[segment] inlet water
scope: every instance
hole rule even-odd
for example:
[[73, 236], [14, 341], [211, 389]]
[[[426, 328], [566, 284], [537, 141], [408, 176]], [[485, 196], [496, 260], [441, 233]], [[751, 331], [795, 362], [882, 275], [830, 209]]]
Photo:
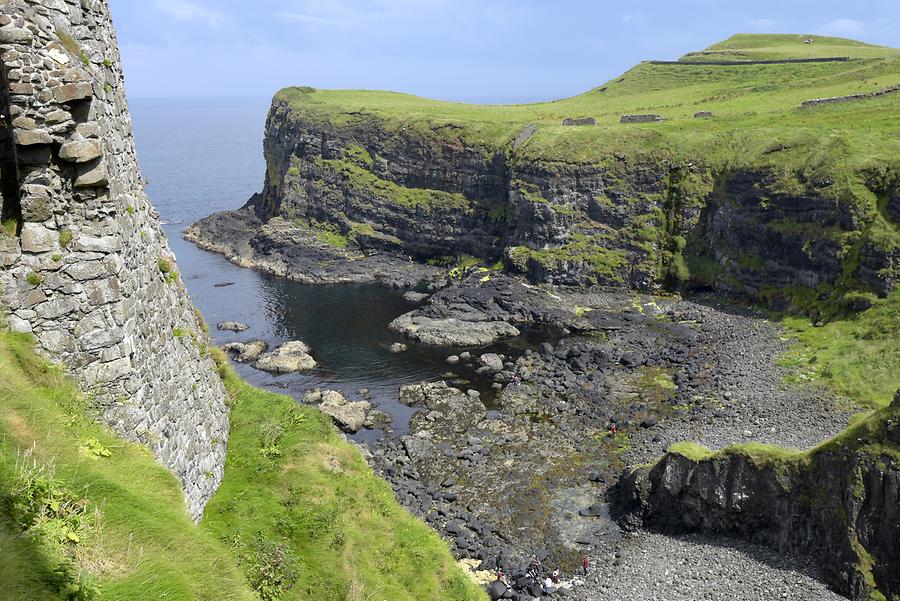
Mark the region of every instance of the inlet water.
[[[395, 417], [394, 432], [403, 433], [412, 410], [396, 402], [398, 390], [404, 384], [444, 378], [480, 390], [488, 405], [492, 402], [490, 382], [476, 377], [467, 367], [450, 367], [444, 359], [455, 350], [411, 345], [404, 353], [391, 353], [390, 344], [404, 339], [387, 328], [391, 320], [416, 306], [402, 299], [402, 292], [374, 284], [306, 285], [236, 266], [220, 255], [204, 251], [181, 239], [186, 226], [213, 212], [237, 208], [262, 186], [265, 168], [261, 152], [267, 100], [136, 99], [131, 103], [139, 161], [148, 183], [147, 191], [162, 218], [181, 273], [196, 306], [201, 310], [217, 343], [265, 339], [272, 347], [286, 340], [299, 339], [308, 343], [319, 366], [312, 372], [275, 376], [238, 364], [237, 372], [253, 385], [280, 390], [299, 399], [306, 389], [316, 387], [338, 389], [356, 399], [361, 388], [369, 389], [374, 405]], [[240, 334], [215, 330], [215, 323], [228, 320], [248, 323], [250, 329]], [[499, 352], [517, 352], [536, 341], [526, 338], [491, 348]], [[363, 439], [380, 433], [361, 433]]]

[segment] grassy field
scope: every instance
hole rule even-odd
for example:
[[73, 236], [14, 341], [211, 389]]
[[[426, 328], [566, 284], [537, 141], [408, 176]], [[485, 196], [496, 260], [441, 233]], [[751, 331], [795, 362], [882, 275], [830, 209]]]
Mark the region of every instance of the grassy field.
[[355, 448], [339, 439], [329, 421], [313, 409], [299, 407], [289, 398], [251, 388], [223, 367], [233, 401], [231, 439], [224, 482], [199, 526], [190, 521], [178, 482], [141, 446], [121, 441], [86, 416], [89, 401], [59, 370], [34, 354], [30, 337], [0, 332], [0, 585], [2, 601], [107, 600], [225, 601], [284, 599], [478, 599], [484, 596], [456, 565], [445, 544], [432, 531], [397, 505], [389, 486], [372, 474]]
[[[801, 167], [841, 149], [841, 156], [830, 159], [858, 166], [873, 160], [894, 161], [900, 146], [897, 134], [900, 129], [900, 93], [878, 99], [802, 110], [799, 103], [809, 99], [875, 91], [900, 82], [900, 50], [834, 38], [808, 36], [737, 35], [706, 50], [711, 58], [735, 60], [849, 56], [849, 62], [765, 65], [689, 66], [692, 55], [685, 58], [684, 65], [655, 65], [643, 62], [620, 77], [584, 94], [553, 102], [519, 105], [474, 105], [437, 101], [392, 92], [287, 88], [278, 93], [299, 116], [343, 126], [374, 119], [386, 130], [412, 129], [436, 137], [452, 137], [483, 146], [487, 152], [509, 151], [516, 134], [529, 124], [537, 124], [536, 134], [515, 150], [517, 157], [602, 163], [617, 155], [651, 153], [677, 159], [695, 159], [711, 164], [736, 163]], [[621, 114], [654, 113], [664, 116], [665, 122], [645, 124], [619, 124]], [[567, 127], [560, 125], [565, 117], [595, 117], [598, 126]], [[697, 111], [712, 111], [713, 119], [694, 119]]]
[[876, 408], [888, 405], [900, 386], [900, 290], [883, 299], [875, 300], [873, 306], [857, 315], [815, 327], [807, 318], [789, 317], [782, 320], [791, 336], [796, 337], [796, 343], [780, 362], [791, 369], [790, 382], [798, 384], [811, 383], [824, 385], [864, 406]]

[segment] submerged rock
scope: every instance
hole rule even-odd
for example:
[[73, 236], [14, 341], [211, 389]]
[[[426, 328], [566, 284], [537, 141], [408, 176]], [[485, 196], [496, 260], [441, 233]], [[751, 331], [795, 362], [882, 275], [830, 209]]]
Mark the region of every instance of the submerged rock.
[[243, 332], [250, 328], [247, 324], [241, 322], [231, 321], [224, 321], [217, 324], [217, 329], [222, 331]]
[[413, 291], [408, 291], [403, 294], [403, 298], [407, 301], [417, 303], [424, 302], [430, 295], [426, 293], [422, 293]]
[[408, 345], [402, 343], [396, 342], [389, 345], [389, 351], [393, 353], [400, 353], [408, 350]]
[[252, 366], [258, 369], [276, 374], [282, 374], [313, 369], [317, 363], [309, 353], [309, 348], [303, 341], [290, 341], [284, 343], [273, 351], [262, 355]]

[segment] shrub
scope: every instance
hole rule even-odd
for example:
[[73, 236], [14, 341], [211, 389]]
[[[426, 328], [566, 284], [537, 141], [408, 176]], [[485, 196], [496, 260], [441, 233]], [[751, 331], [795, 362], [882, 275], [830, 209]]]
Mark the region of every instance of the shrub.
[[159, 271], [163, 274], [169, 274], [172, 270], [172, 263], [168, 259], [162, 258], [157, 258], [157, 264]]

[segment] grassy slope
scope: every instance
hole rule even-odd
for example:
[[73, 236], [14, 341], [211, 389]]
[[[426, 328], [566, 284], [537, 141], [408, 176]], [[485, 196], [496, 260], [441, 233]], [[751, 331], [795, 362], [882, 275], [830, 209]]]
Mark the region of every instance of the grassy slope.
[[[558, 101], [524, 105], [473, 105], [437, 101], [391, 92], [366, 91], [285, 89], [278, 96], [289, 101], [295, 112], [304, 117], [344, 126], [360, 119], [378, 119], [386, 129], [413, 128], [432, 135], [451, 135], [493, 150], [508, 148], [515, 136], [528, 123], [538, 124], [537, 133], [517, 150], [518, 156], [556, 160], [603, 163], [614, 153], [644, 153], [698, 159], [714, 164], [734, 162], [798, 167], [811, 161], [838, 160], [816, 149], [844, 149], [844, 159], [856, 166], [874, 159], [889, 160], [899, 151], [900, 95], [842, 105], [801, 110], [798, 104], [807, 99], [877, 90], [900, 82], [900, 50], [833, 38], [814, 37], [814, 44], [801, 43], [808, 36], [761, 36], [739, 35], [712, 47], [709, 51], [734, 53], [734, 59], [806, 57], [816, 55], [853, 57], [845, 63], [734, 66], [692, 66], [639, 64], [619, 78], [579, 96]], [[617, 119], [627, 113], [659, 113], [668, 119], [662, 123], [621, 125]], [[563, 127], [562, 118], [592, 116], [600, 123], [595, 127]], [[702, 110], [714, 111], [716, 118], [709, 120], [694, 120], [693, 113]], [[777, 144], [788, 148], [775, 153], [770, 151]], [[440, 128], [451, 123], [458, 128]]]
[[[364, 599], [371, 591], [390, 599], [478, 599], [482, 595], [457, 568], [444, 542], [397, 505], [388, 486], [373, 476], [355, 449], [338, 439], [329, 422], [312, 409], [296, 407], [291, 399], [251, 388], [228, 374], [228, 383], [234, 397], [232, 436], [225, 481], [199, 527], [190, 522], [176, 478], [157, 464], [143, 447], [122, 442], [85, 416], [84, 397], [57, 369], [35, 355], [29, 337], [0, 332], [0, 579], [3, 601], [95, 598], [90, 593], [99, 589], [99, 599], [231, 600], [258, 599], [252, 588], [268, 593], [262, 598], [307, 599]], [[273, 439], [272, 424], [287, 416], [288, 429]], [[60, 592], [56, 582], [73, 586], [68, 598]], [[269, 447], [268, 458], [260, 452], [263, 442]], [[83, 568], [93, 576], [80, 577]]]
[[[232, 432], [227, 460], [225, 482], [207, 508], [203, 528], [236, 542], [236, 547], [251, 551], [261, 540], [287, 545], [296, 560], [296, 584], [282, 599], [337, 600], [389, 599], [394, 600], [435, 599], [480, 599], [484, 594], [458, 569], [445, 543], [423, 524], [398, 506], [387, 483], [374, 476], [355, 447], [340, 440], [329, 419], [311, 408], [300, 406], [288, 397], [265, 392], [247, 385], [225, 368], [226, 383], [233, 395]], [[276, 424], [289, 424], [281, 438], [269, 434], [271, 428]], [[274, 444], [278, 452], [260, 452]]]
[[[254, 599], [228, 549], [212, 536], [194, 527], [187, 514], [181, 490], [174, 476], [157, 464], [143, 447], [122, 442], [84, 416], [84, 397], [57, 369], [35, 355], [27, 336], [0, 333], [0, 498], [0, 580], [3, 584], [4, 601], [49, 600], [65, 598], [47, 584], [49, 570], [69, 559], [77, 571], [85, 567], [99, 578], [103, 599], [231, 600]], [[80, 540], [60, 543], [54, 535], [63, 519], [46, 506], [30, 532], [47, 531], [49, 536], [20, 536], [10, 509], [11, 493], [22, 488], [22, 480], [33, 470], [16, 469], [17, 462], [44, 469], [58, 494], [75, 501], [87, 499], [87, 509], [78, 526], [70, 526]], [[79, 449], [93, 439], [111, 452], [109, 457], [92, 457]]]
[[807, 318], [789, 317], [783, 321], [789, 331], [798, 341], [783, 359], [782, 364], [793, 369], [789, 381], [797, 384], [810, 383], [823, 384], [864, 406], [882, 407], [890, 403], [896, 390], [900, 389], [900, 290], [883, 299], [874, 300], [874, 306], [855, 316], [814, 327]]

